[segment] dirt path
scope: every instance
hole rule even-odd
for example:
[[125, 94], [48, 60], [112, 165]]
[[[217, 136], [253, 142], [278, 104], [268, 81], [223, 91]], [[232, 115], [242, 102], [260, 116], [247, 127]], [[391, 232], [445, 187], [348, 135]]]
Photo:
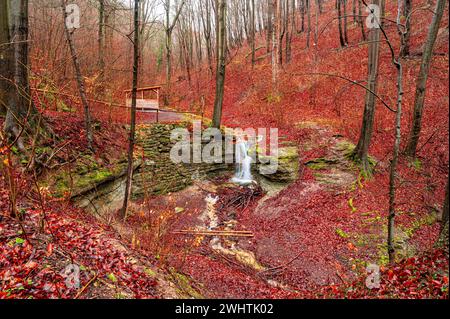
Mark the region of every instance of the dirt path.
[[181, 122], [186, 120], [188, 113], [180, 113], [175, 111], [165, 110], [160, 110], [159, 112], [153, 111], [139, 111], [137, 117], [139, 123], [147, 124], [148, 123], [164, 123]]

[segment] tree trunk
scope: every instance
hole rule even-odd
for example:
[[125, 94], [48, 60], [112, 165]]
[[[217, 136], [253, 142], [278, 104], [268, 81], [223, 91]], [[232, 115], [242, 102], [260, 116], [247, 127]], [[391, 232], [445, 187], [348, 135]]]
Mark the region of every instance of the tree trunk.
[[403, 87], [402, 82], [403, 76], [402, 72], [403, 72], [400, 60], [394, 62], [397, 69], [398, 76], [397, 77], [397, 104], [395, 124], [395, 139], [393, 151], [393, 157], [391, 162], [390, 171], [389, 194], [389, 205], [388, 228], [388, 254], [390, 262], [394, 262], [395, 252], [394, 244], [395, 234], [396, 201], [396, 189], [397, 169], [400, 146], [401, 138], [401, 121], [402, 109]]
[[98, 37], [98, 61], [99, 75], [98, 80], [99, 84], [98, 86], [97, 95], [99, 99], [104, 99], [104, 87], [105, 79], [104, 81], [105, 71], [105, 57], [104, 53], [105, 45], [105, 0], [99, 0], [99, 14]]
[[412, 122], [412, 128], [410, 132], [407, 146], [405, 152], [407, 155], [413, 158], [416, 156], [416, 152], [421, 130], [422, 115], [423, 111], [426, 89], [426, 85], [431, 61], [433, 54], [433, 50], [439, 27], [444, 11], [446, 3], [446, 0], [438, 0], [434, 12], [433, 19], [428, 32], [427, 40], [423, 54], [416, 86], [413, 121]]
[[342, 0], [343, 4], [343, 22], [344, 38], [345, 44], [347, 47], [348, 43], [347, 26], [347, 0]]
[[[200, 0], [200, 5], [201, 17], [203, 28], [207, 53], [208, 64], [210, 75], [214, 74], [213, 73], [213, 65], [212, 60], [213, 54], [211, 36], [212, 27], [211, 26], [211, 5], [210, 0]], [[204, 5], [203, 1], [205, 1]], [[203, 10], [204, 8], [205, 12]]]
[[255, 13], [256, 10], [255, 5], [255, 0], [251, 0], [251, 52], [252, 68], [254, 67], [255, 63], [255, 43], [256, 39]]
[[7, 1], [2, 1], [0, 6], [0, 105], [6, 115], [4, 126], [4, 133], [12, 140], [16, 140], [18, 148], [24, 152], [23, 138], [21, 135], [24, 129], [29, 129], [36, 125], [39, 114], [31, 98], [29, 85], [28, 40], [28, 0], [11, 0]]
[[346, 45], [343, 31], [342, 24], [342, 19], [341, 4], [342, 0], [337, 0], [338, 21], [339, 39], [341, 47], [345, 47]]
[[304, 26], [305, 10], [305, 0], [300, 0], [301, 2], [300, 6], [301, 16], [301, 27], [300, 32], [303, 32], [304, 30]]
[[412, 5], [411, 0], [403, 0], [404, 2], [403, 11], [403, 15], [406, 19], [405, 25], [406, 29], [406, 32], [404, 36], [404, 41], [403, 48], [401, 52], [401, 56], [404, 57], [408, 56], [410, 52], [410, 44], [411, 24], [411, 13]]
[[443, 207], [442, 216], [441, 229], [438, 241], [438, 244], [441, 245], [448, 247], [449, 243], [449, 181], [447, 180], [446, 190], [444, 202]]
[[121, 218], [126, 219], [128, 211], [129, 202], [131, 195], [132, 186], [133, 168], [133, 158], [135, 139], [136, 111], [137, 88], [138, 82], [139, 58], [139, 0], [134, 0], [134, 29], [133, 52], [133, 74], [132, 87], [131, 116], [130, 130], [129, 137], [128, 158], [128, 162], [125, 194], [124, 199], [123, 206], [121, 210]]
[[217, 62], [216, 85], [216, 90], [214, 106], [213, 121], [212, 126], [216, 128], [220, 128], [221, 122], [222, 113], [222, 109], [224, 94], [224, 88], [226, 65], [227, 39], [226, 30], [226, 17], [227, 19], [226, 11], [227, 7], [226, 0], [216, 0], [217, 2], [216, 6], [218, 11], [216, 25], [217, 23]]
[[356, 9], [356, 1], [358, 0], [353, 0], [352, 3], [352, 11], [353, 19], [353, 23], [357, 23], [357, 18], [356, 14], [357, 16]]
[[[166, 48], [166, 91], [164, 97], [164, 106], [168, 106], [170, 102], [171, 88], [171, 79], [172, 69], [171, 58], [172, 52], [171, 54], [172, 46], [172, 30], [170, 29], [166, 29], [166, 40], [165, 44]], [[167, 12], [167, 14], [166, 18], [169, 19], [169, 12]]]
[[307, 32], [306, 47], [309, 48], [310, 44], [311, 25], [311, 18], [310, 1], [312, 0], [305, 0], [306, 2], [307, 21]]
[[67, 27], [65, 22], [67, 18], [66, 7], [66, 1], [62, 0], [62, 8], [64, 19], [64, 27], [68, 44], [70, 50], [75, 72], [76, 79], [81, 100], [82, 104], [84, 108], [85, 117], [85, 121], [86, 139], [88, 148], [92, 150], [93, 144], [93, 136], [91, 124], [91, 118], [90, 114], [88, 101], [87, 99], [84, 80], [82, 76], [81, 69], [78, 58], [77, 53], [72, 37], [72, 32]]
[[314, 45], [316, 50], [318, 49], [317, 44], [318, 46], [319, 28], [319, 24], [320, 6], [320, 1], [318, 0], [316, 0], [315, 24], [314, 37]]
[[280, 58], [281, 45], [280, 40], [281, 36], [282, 12], [282, 7], [281, 0], [273, 0], [273, 6], [276, 10], [274, 25], [273, 39], [272, 44], [272, 88], [273, 94], [278, 95], [278, 81], [279, 71], [281, 63]]
[[358, 22], [360, 26], [361, 30], [361, 33], [363, 41], [366, 41], [366, 36], [364, 28], [364, 23], [362, 15], [362, 5], [361, 0], [357, 0], [358, 2]]
[[273, 24], [274, 16], [274, 9], [275, 9], [273, 0], [267, 0], [268, 2], [267, 21], [267, 28], [266, 49], [267, 53], [270, 53], [272, 46], [271, 48], [271, 43], [273, 36], [274, 29], [273, 31], [274, 23]]
[[[372, 28], [369, 33], [368, 62], [368, 81], [366, 94], [364, 111], [361, 130], [359, 140], [354, 152], [354, 159], [360, 162], [362, 170], [369, 175], [371, 174], [371, 168], [368, 159], [368, 152], [372, 134], [375, 111], [376, 99], [374, 94], [377, 90], [377, 86], [379, 62], [380, 40], [380, 35], [381, 33], [380, 28]], [[372, 3], [380, 7], [380, 14], [383, 18], [384, 10], [384, 0], [373, 0]], [[382, 25], [381, 20], [376, 22]]]
[[170, 102], [171, 88], [172, 62], [171, 60], [172, 56], [172, 36], [173, 30], [178, 20], [183, 7], [185, 3], [185, 0], [182, 1], [180, 5], [177, 9], [176, 14], [171, 24], [170, 17], [171, 0], [165, 0], [166, 25], [165, 28], [166, 39], [165, 43], [166, 47], [166, 92], [164, 100], [164, 105], [168, 106]]

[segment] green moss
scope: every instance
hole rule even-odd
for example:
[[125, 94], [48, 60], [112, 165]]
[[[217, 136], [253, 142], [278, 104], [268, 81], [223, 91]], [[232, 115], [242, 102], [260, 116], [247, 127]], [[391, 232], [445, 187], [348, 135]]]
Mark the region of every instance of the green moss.
[[[358, 159], [355, 158], [354, 149], [355, 151], [356, 146], [352, 143], [348, 141], [341, 141], [337, 143], [336, 142], [336, 146], [337, 150], [341, 151], [346, 159], [354, 163], [359, 166], [361, 164]], [[377, 162], [374, 158], [369, 155], [368, 156], [368, 160], [370, 168], [372, 169], [376, 166]], [[370, 176], [370, 172], [366, 172], [362, 171], [360, 173], [362, 177], [367, 178], [371, 177]]]
[[307, 162], [306, 165], [309, 168], [313, 170], [325, 170], [330, 168], [330, 165], [336, 164], [337, 162], [337, 160], [332, 160], [324, 158], [318, 158]]
[[78, 163], [72, 171], [70, 176], [68, 172], [64, 171], [52, 176], [49, 181], [44, 181], [41, 183], [54, 185], [54, 196], [61, 197], [72, 190], [72, 194], [90, 187], [92, 187], [101, 183], [112, 176], [118, 175], [126, 167], [126, 163], [122, 161], [117, 163], [109, 168], [100, 166], [100, 165], [88, 156], [84, 156], [82, 161]]
[[152, 277], [156, 277], [157, 274], [152, 269], [148, 268], [145, 267], [144, 270], [144, 272], [147, 276]]
[[282, 97], [280, 94], [271, 93], [269, 94], [268, 94], [267, 98], [267, 102], [270, 103], [279, 103], [281, 101]]
[[348, 141], [344, 140], [336, 143], [336, 149], [340, 151], [345, 155], [343, 156], [351, 156], [356, 146], [352, 143]]
[[172, 267], [169, 270], [169, 271], [172, 277], [175, 280], [175, 284], [180, 288], [179, 291], [182, 294], [186, 294], [192, 298], [198, 299], [202, 299], [204, 298], [197, 290], [193, 288], [190, 282], [190, 279], [186, 275], [179, 273]]
[[357, 210], [353, 203], [353, 198], [350, 198], [348, 201], [348, 205], [351, 210], [351, 213], [355, 213]]
[[415, 170], [420, 171], [422, 168], [422, 163], [419, 159], [415, 158], [417, 159], [413, 159], [415, 160], [411, 162], [411, 164]]
[[400, 226], [400, 228], [410, 239], [414, 234], [414, 233], [422, 227], [427, 225], [431, 225], [435, 223], [436, 222], [436, 218], [435, 214], [430, 214], [416, 220], [408, 227]]
[[350, 237], [349, 234], [348, 234], [344, 231], [341, 229], [339, 228], [335, 230], [336, 234], [342, 238], [348, 238]]
[[384, 244], [379, 244], [377, 245], [378, 259], [378, 264], [381, 265], [385, 266], [386, 265], [389, 263], [389, 257], [388, 253], [387, 244], [382, 243]]

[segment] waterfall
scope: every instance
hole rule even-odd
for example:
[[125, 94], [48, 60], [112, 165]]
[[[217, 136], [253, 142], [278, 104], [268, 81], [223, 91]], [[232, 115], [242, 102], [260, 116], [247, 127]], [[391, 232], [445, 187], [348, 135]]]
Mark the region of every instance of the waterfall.
[[236, 161], [236, 171], [234, 177], [230, 180], [234, 183], [241, 185], [247, 185], [252, 183], [253, 181], [251, 173], [251, 164], [252, 158], [248, 154], [248, 144], [244, 139], [240, 138], [236, 145], [236, 155], [235, 153]]

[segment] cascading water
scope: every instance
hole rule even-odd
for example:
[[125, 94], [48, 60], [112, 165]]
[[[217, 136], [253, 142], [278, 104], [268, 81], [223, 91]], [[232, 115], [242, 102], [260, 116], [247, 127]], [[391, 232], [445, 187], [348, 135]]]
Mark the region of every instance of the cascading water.
[[241, 185], [247, 185], [253, 183], [253, 179], [251, 173], [251, 166], [252, 158], [248, 154], [248, 150], [249, 148], [247, 143], [242, 137], [238, 137], [235, 151], [236, 163], [236, 171], [234, 177], [230, 180], [234, 183]]

